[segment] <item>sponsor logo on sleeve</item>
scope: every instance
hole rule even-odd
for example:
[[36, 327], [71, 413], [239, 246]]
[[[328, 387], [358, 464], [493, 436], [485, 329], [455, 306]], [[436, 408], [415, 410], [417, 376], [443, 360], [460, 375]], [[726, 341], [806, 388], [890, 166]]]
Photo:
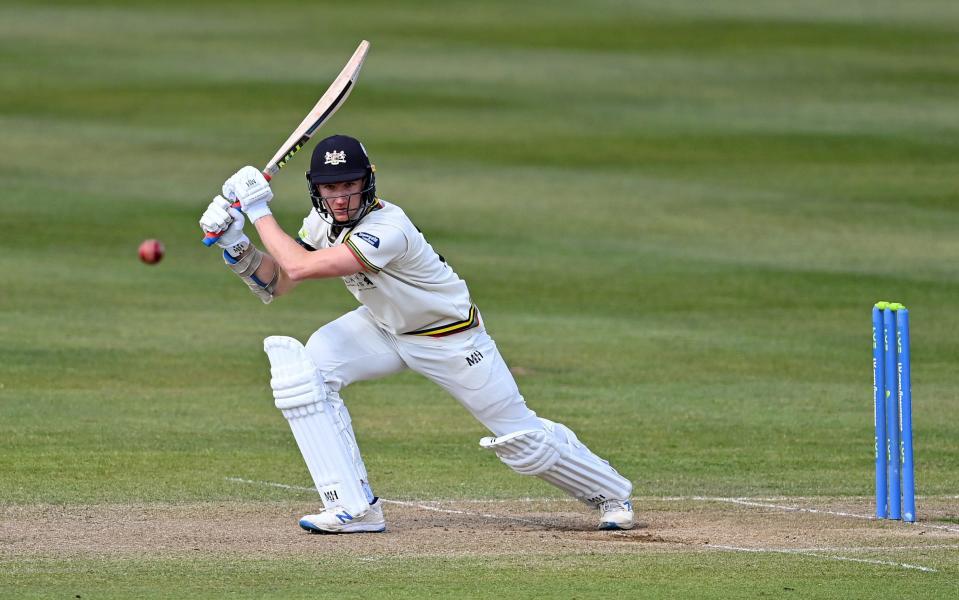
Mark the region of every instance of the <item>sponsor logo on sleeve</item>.
[[355, 234], [355, 238], [356, 237], [363, 240], [371, 245], [376, 248], [378, 248], [380, 242], [379, 238], [366, 232], [359, 232]]

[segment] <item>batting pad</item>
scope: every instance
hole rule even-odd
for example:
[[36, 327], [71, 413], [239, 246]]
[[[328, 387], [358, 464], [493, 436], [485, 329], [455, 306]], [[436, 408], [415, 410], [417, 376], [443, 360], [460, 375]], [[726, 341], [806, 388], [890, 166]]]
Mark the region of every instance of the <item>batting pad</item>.
[[544, 425], [543, 430], [524, 430], [497, 437], [485, 437], [480, 440], [481, 447], [494, 451], [501, 461], [520, 474], [536, 476], [567, 492], [585, 504], [595, 507], [608, 500], [624, 500], [629, 498], [632, 491], [632, 483], [623, 477], [605, 461], [594, 454], [565, 426], [545, 419], [540, 419]]
[[332, 403], [324, 381], [302, 344], [293, 338], [282, 336], [272, 336], [264, 339], [264, 349], [271, 363], [271, 382], [276, 406], [288, 421], [296, 441], [325, 507], [329, 509], [344, 508], [354, 519], [369, 511], [371, 495], [367, 494], [365, 469], [359, 459], [359, 453], [348, 418], [344, 422], [345, 406]]

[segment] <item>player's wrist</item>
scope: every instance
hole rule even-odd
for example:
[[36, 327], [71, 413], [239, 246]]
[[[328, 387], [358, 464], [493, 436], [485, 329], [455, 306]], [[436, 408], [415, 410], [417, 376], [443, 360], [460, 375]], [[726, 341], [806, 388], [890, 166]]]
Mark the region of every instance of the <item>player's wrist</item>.
[[241, 232], [239, 236], [229, 240], [225, 241], [221, 238], [217, 243], [227, 253], [232, 257], [236, 258], [244, 254], [249, 247], [251, 242], [248, 236]]
[[272, 215], [269, 205], [265, 202], [259, 202], [244, 209], [244, 213], [251, 223], [254, 223], [261, 218]]

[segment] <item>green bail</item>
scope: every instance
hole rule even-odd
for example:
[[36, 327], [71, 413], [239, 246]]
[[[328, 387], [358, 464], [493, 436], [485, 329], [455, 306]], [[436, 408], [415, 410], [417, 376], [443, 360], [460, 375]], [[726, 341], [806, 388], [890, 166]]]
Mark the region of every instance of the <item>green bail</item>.
[[905, 305], [900, 303], [884, 301], [880, 301], [875, 304], [875, 308], [882, 310], [888, 309], [895, 312], [895, 311], [904, 310], [906, 309]]

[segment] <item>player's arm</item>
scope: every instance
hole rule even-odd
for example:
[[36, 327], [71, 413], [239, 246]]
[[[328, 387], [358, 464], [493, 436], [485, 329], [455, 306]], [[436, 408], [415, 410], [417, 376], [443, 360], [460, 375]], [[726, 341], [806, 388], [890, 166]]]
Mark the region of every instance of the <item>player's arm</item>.
[[309, 279], [316, 279], [347, 276], [363, 271], [363, 266], [349, 249], [344, 245], [308, 251], [282, 230], [271, 214], [257, 219], [254, 224], [261, 239], [268, 252], [277, 263], [281, 271], [293, 282]]
[[293, 279], [278, 265], [273, 257], [267, 253], [263, 253], [263, 259], [259, 268], [256, 273], [257, 276], [261, 281], [270, 277], [273, 273], [277, 273], [277, 281], [273, 293], [274, 297], [285, 295], [297, 286], [299, 282]]
[[227, 266], [245, 282], [252, 293], [265, 303], [269, 303], [276, 297], [289, 292], [297, 284], [279, 266], [271, 256], [259, 250], [243, 231], [245, 219], [242, 213], [232, 207], [231, 202], [218, 195], [209, 205], [200, 220], [201, 228], [206, 232], [219, 232], [216, 243], [223, 251], [222, 257]]
[[[359, 272], [363, 267], [347, 249], [331, 248], [309, 252], [284, 232], [272, 215], [269, 204], [273, 196], [272, 190], [260, 171], [249, 165], [241, 169], [223, 184], [223, 197], [238, 201], [247, 219], [255, 226], [268, 253], [260, 252], [250, 245], [257, 252], [249, 258], [245, 267], [239, 264], [230, 266], [242, 277], [249, 278], [254, 274], [253, 283], [260, 283], [271, 295], [288, 292], [294, 283], [305, 279], [344, 276]], [[218, 223], [205, 224], [201, 219], [201, 224], [207, 232]], [[273, 278], [268, 281], [259, 277], [260, 272]], [[221, 246], [225, 243], [222, 237], [216, 243]], [[257, 290], [249, 282], [252, 291], [257, 295]], [[267, 261], [262, 257], [271, 257]]]

